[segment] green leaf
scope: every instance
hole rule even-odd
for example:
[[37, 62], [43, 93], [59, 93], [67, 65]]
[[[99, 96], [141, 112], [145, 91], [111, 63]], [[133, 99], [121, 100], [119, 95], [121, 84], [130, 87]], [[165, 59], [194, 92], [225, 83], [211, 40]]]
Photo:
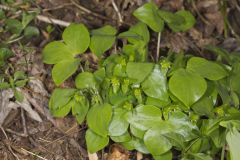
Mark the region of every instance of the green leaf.
[[138, 138], [143, 139], [144, 135], [146, 131], [141, 130], [137, 128], [132, 125], [130, 125], [130, 128], [131, 134]]
[[[168, 25], [174, 32], [178, 32], [182, 31], [184, 32], [192, 28], [196, 22], [195, 18], [194, 17], [191, 13], [191, 12], [185, 10], [181, 10], [177, 12], [173, 15], [178, 19], [177, 21], [173, 21], [169, 23], [168, 24]], [[180, 20], [180, 24], [179, 22]]]
[[125, 117], [125, 116], [128, 111], [128, 110], [120, 108], [115, 108], [117, 109], [114, 109], [112, 120], [109, 126], [109, 135], [112, 136], [119, 136], [124, 134], [127, 130], [129, 126], [129, 124], [126, 118]]
[[144, 143], [151, 154], [156, 155], [160, 155], [165, 153], [171, 149], [172, 147], [172, 145], [168, 139], [162, 135], [162, 134], [159, 130], [151, 129], [150, 129], [145, 133], [144, 138]]
[[131, 150], [135, 149], [140, 152], [145, 154], [149, 154], [149, 152], [143, 142], [143, 141], [137, 138], [135, 138], [133, 137], [130, 141], [121, 143], [126, 149]]
[[61, 110], [61, 106], [62, 107], [68, 104], [74, 95], [76, 91], [75, 89], [68, 89], [56, 88], [53, 92], [49, 101], [49, 108], [51, 112], [52, 114], [53, 112], [53, 114], [59, 110]]
[[18, 87], [24, 87], [28, 81], [28, 79], [24, 79], [26, 80], [20, 80], [15, 82], [15, 86]]
[[235, 63], [234, 65], [233, 63], [233, 68], [230, 75], [229, 80], [230, 78], [229, 82], [230, 80], [230, 86], [232, 90], [238, 93], [239, 96], [240, 94], [240, 82], [239, 84], [240, 77], [240, 73], [239, 75], [240, 71], [240, 63]]
[[88, 30], [85, 26], [86, 25], [80, 24], [72, 24], [66, 28], [63, 33], [62, 37], [64, 41], [67, 45], [69, 49], [71, 49], [73, 55], [79, 54], [85, 52], [89, 46], [90, 42], [90, 38]]
[[68, 103], [57, 108], [54, 108], [51, 113], [52, 113], [54, 117], [60, 117], [62, 118], [68, 115], [71, 110], [71, 109], [75, 104], [74, 100], [70, 100]]
[[132, 114], [130, 115], [129, 116], [128, 120], [130, 124], [134, 127], [144, 131], [157, 125], [162, 121], [162, 114], [161, 110], [157, 107], [150, 105], [142, 105], [138, 106], [134, 109]]
[[240, 134], [234, 127], [233, 130], [228, 132], [226, 136], [226, 140], [228, 144], [229, 147], [231, 160], [238, 160], [240, 156], [239, 148], [240, 140]]
[[75, 84], [78, 89], [94, 88], [96, 88], [97, 84], [95, 78], [93, 74], [89, 72], [83, 72], [79, 74], [78, 74], [75, 80]]
[[0, 82], [0, 89], [7, 89], [11, 87], [11, 85], [9, 83], [5, 82]]
[[195, 73], [190, 72], [184, 69], [180, 69], [176, 71], [175, 71], [169, 81], [169, 88], [170, 90], [174, 95], [175, 96], [188, 107], [189, 107], [201, 98], [204, 94], [207, 88], [207, 84], [206, 82], [202, 77]]
[[23, 71], [16, 71], [14, 74], [14, 81], [21, 80], [23, 80], [27, 78], [27, 77]]
[[192, 71], [210, 80], [218, 80], [222, 79], [228, 75], [227, 71], [221, 66], [218, 64], [214, 62], [209, 61], [203, 58], [198, 57], [194, 57], [190, 59], [187, 64], [187, 70]]
[[4, 61], [8, 59], [9, 58], [15, 54], [9, 49], [7, 48], [0, 48], [0, 61]]
[[24, 95], [19, 91], [15, 89], [14, 90], [14, 96], [18, 102], [23, 102], [24, 98]]
[[90, 46], [91, 51], [98, 56], [100, 56], [109, 49], [111, 48], [114, 43], [116, 38], [115, 35], [117, 32], [117, 30], [111, 26], [108, 25], [103, 27], [92, 31], [92, 34]]
[[86, 137], [85, 135], [86, 140], [87, 148], [90, 153], [94, 153], [102, 149], [106, 146], [107, 146], [109, 142], [109, 138], [107, 137], [102, 137], [96, 134], [92, 131], [89, 128], [86, 133]]
[[159, 65], [155, 65], [155, 66], [152, 72], [147, 78], [141, 85], [144, 92], [147, 96], [152, 97], [157, 99], [161, 99], [159, 100], [164, 101], [168, 102], [169, 95], [168, 94], [167, 83], [167, 79], [165, 73], [162, 72]]
[[67, 46], [63, 43], [59, 41], [54, 41], [48, 44], [47, 44], [43, 50], [43, 62], [47, 64], [55, 64], [61, 61], [66, 60], [73, 60], [74, 58], [71, 52]]
[[101, 68], [94, 72], [94, 76], [97, 82], [98, 81], [99, 83], [103, 82], [104, 79], [106, 75], [106, 72], [104, 66], [103, 68]]
[[195, 111], [194, 112], [201, 116], [206, 115], [204, 116], [209, 116], [213, 115], [212, 111], [214, 106], [213, 101], [211, 98], [207, 97], [204, 97], [201, 99], [193, 105], [192, 106], [191, 108]]
[[130, 27], [129, 31], [124, 32], [119, 34], [118, 37], [121, 38], [128, 38], [128, 41], [133, 44], [135, 44], [139, 42], [139, 41], [143, 41], [147, 44], [148, 43], [150, 39], [150, 35], [147, 27], [144, 23], [140, 22], [135, 25], [131, 27]]
[[34, 19], [34, 15], [32, 14], [28, 14], [25, 12], [23, 12], [22, 17], [22, 23], [23, 29], [26, 28], [27, 25]]
[[11, 33], [19, 35], [17, 34], [20, 34], [22, 32], [23, 28], [22, 24], [19, 20], [15, 19], [8, 19], [5, 21], [6, 25], [6, 29], [10, 31]]
[[106, 137], [108, 134], [108, 127], [110, 123], [112, 116], [112, 106], [109, 104], [105, 103], [105, 104], [93, 106], [89, 111], [87, 117], [87, 121], [89, 128], [99, 135]]
[[89, 109], [89, 102], [85, 96], [76, 96], [79, 98], [75, 98], [75, 102], [72, 108], [72, 113], [76, 118], [78, 123], [81, 124], [82, 124], [83, 120], [84, 121]]
[[27, 38], [31, 38], [39, 35], [40, 33], [38, 28], [33, 26], [27, 26], [24, 30], [24, 36]]
[[158, 7], [153, 3], [146, 3], [141, 7], [134, 11], [133, 15], [138, 19], [149, 26], [150, 28], [156, 32], [161, 32], [163, 30], [164, 24], [163, 20], [161, 18], [158, 14]]
[[194, 160], [212, 160], [214, 159], [210, 156], [206, 154], [202, 153], [197, 153], [195, 154], [191, 154], [194, 158]]
[[119, 142], [117, 143], [122, 142], [127, 142], [131, 140], [131, 135], [127, 132], [126, 131], [123, 135], [117, 136], [111, 136], [111, 139], [115, 142]]
[[64, 60], [54, 65], [53, 69], [52, 70], [52, 75], [53, 81], [54, 81], [56, 85], [60, 85], [61, 84], [73, 74], [75, 73], [77, 69], [79, 64], [80, 64], [80, 60], [78, 59], [73, 60], [75, 59], [71, 60]]
[[169, 151], [161, 155], [153, 155], [154, 160], [172, 160], [173, 159], [173, 155], [171, 151]]
[[130, 79], [136, 80], [136, 83], [140, 83], [145, 80], [148, 75], [152, 72], [154, 65], [153, 63], [143, 63], [129, 62], [127, 65], [126, 70], [127, 74]]

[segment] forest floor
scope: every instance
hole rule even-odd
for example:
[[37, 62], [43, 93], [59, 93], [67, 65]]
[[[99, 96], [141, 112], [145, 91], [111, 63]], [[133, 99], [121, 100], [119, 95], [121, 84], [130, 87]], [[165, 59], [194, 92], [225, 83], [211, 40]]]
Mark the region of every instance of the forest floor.
[[[92, 160], [101, 159], [116, 160], [139, 159], [151, 159], [151, 156], [146, 156], [134, 151], [130, 152], [115, 144], [111, 144], [102, 151], [95, 154], [87, 154], [84, 136], [86, 128], [86, 125], [78, 125], [74, 117], [70, 115], [64, 118], [53, 118], [49, 112], [48, 107], [49, 96], [55, 87], [51, 77], [51, 66], [43, 64], [41, 57], [44, 46], [51, 41], [61, 39], [61, 35], [65, 27], [69, 23], [82, 23], [91, 29], [100, 27], [107, 24], [114, 26], [119, 30], [123, 31], [127, 29], [137, 21], [131, 14], [135, 9], [144, 4], [148, 0], [43, 0], [27, 1], [17, 0], [17, 3], [7, 4], [0, 0], [0, 10], [4, 10], [6, 17], [20, 19], [22, 11], [30, 11], [39, 10], [38, 16], [30, 24], [38, 28], [40, 32], [39, 36], [29, 39], [23, 38], [19, 40], [12, 41], [7, 45], [15, 55], [8, 61], [15, 70], [21, 70], [25, 72], [30, 79], [28, 85], [21, 89], [25, 98], [24, 106], [14, 102], [13, 93], [8, 90], [1, 91], [0, 104], [0, 160], [10, 160], [23, 159], [30, 160], [34, 159], [51, 160], [71, 160], [88, 159]], [[182, 51], [208, 58], [209, 54], [205, 50], [206, 45], [220, 46], [230, 51], [240, 51], [238, 40], [240, 35], [240, 19], [238, 18], [240, 14], [240, 3], [236, 0], [229, 0], [226, 5], [220, 0], [154, 0], [160, 8], [174, 12], [181, 9], [191, 10], [197, 21], [196, 25], [186, 33], [174, 33], [167, 29], [162, 35], [161, 46], [163, 55], [169, 48], [176, 53]], [[0, 30], [0, 44], [12, 35]], [[153, 38], [149, 47], [151, 51], [155, 51], [157, 35], [152, 33]], [[62, 87], [73, 85], [71, 79], [62, 85]], [[4, 24], [4, 20], [0, 18], [0, 29]], [[8, 8], [15, 8], [17, 12], [11, 12]], [[61, 20], [56, 22], [53, 19]], [[7, 106], [12, 109], [6, 109]]]

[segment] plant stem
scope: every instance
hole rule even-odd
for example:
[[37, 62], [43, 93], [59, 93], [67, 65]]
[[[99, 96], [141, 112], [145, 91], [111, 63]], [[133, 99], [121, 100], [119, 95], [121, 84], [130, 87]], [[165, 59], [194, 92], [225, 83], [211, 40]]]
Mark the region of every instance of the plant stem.
[[221, 160], [224, 160], [225, 156], [225, 142], [222, 148], [221, 156]]
[[159, 32], [158, 35], [157, 49], [156, 60], [156, 62], [158, 62], [160, 53], [160, 49], [161, 37], [161, 32]]

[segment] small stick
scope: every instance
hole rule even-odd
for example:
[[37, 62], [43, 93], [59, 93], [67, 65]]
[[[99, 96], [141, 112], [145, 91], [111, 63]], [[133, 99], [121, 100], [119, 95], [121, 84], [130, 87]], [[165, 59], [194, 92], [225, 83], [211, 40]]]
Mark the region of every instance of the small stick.
[[47, 160], [47, 159], [34, 153], [27, 150], [23, 148], [20, 149], [23, 150], [23, 151], [28, 153], [39, 158], [39, 159], [46, 160]]
[[28, 133], [26, 125], [26, 121], [23, 108], [21, 106], [21, 116], [23, 127], [23, 129], [24, 135], [28, 136]]
[[112, 5], [118, 16], [119, 20], [120, 25], [122, 22], [123, 24], [123, 19], [121, 14], [114, 0], [111, 0], [112, 4]]
[[42, 15], [37, 15], [36, 18], [40, 21], [47, 22], [45, 23], [55, 24], [65, 27], [69, 26], [71, 23], [69, 22], [64, 21], [52, 18], [47, 17]]
[[71, 3], [67, 3], [60, 5], [56, 7], [43, 9], [42, 11], [45, 12], [56, 10], [64, 8], [66, 6], [70, 6], [74, 4]]
[[157, 49], [156, 60], [156, 62], [158, 62], [160, 53], [160, 49], [161, 37], [161, 32], [159, 32], [158, 35]]
[[77, 3], [73, 0], [71, 0], [72, 4], [74, 5], [81, 10], [89, 14], [91, 14], [95, 16], [96, 17], [100, 18], [104, 20], [108, 20], [110, 19], [106, 17], [98, 14], [94, 12], [93, 12], [90, 10], [84, 7]]
[[[9, 150], [17, 160], [20, 160], [18, 156], [14, 153], [10, 145], [8, 144], [6, 144]], [[5, 131], [1, 125], [0, 127], [4, 135], [9, 142], [9, 139]]]

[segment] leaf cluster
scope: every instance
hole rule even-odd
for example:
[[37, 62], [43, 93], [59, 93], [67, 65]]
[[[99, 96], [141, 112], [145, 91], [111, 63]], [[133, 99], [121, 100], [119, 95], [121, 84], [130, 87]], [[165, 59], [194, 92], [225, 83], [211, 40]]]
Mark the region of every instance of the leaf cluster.
[[[88, 128], [86, 132], [86, 143], [89, 152], [94, 153], [106, 147], [111, 140], [122, 145], [129, 150], [137, 150], [143, 153], [153, 155], [154, 159], [172, 160], [172, 150], [179, 150], [181, 159], [185, 160], [196, 159], [214, 159], [223, 148], [222, 158], [224, 158], [225, 144], [229, 145], [229, 151], [226, 156], [233, 160], [237, 160], [240, 155], [237, 149], [240, 136], [240, 115], [239, 108], [240, 86], [238, 82], [240, 69], [240, 59], [238, 54], [229, 54], [224, 50], [213, 47], [207, 48], [218, 56], [217, 61], [211, 61], [200, 57], [171, 53], [156, 63], [151, 62], [147, 59], [148, 47], [150, 36], [148, 27], [157, 32], [163, 31], [160, 24], [166, 23], [173, 31], [185, 31], [194, 25], [193, 15], [186, 11], [179, 11], [175, 13], [160, 10], [152, 3], [148, 3], [136, 10], [134, 14], [141, 22], [131, 27], [128, 31], [117, 34], [117, 30], [110, 26], [105, 26], [90, 32], [83, 24], [73, 24], [66, 28], [62, 36], [62, 40], [49, 43], [43, 50], [43, 59], [46, 64], [54, 64], [52, 72], [54, 82], [59, 85], [76, 72], [83, 61], [81, 55], [89, 50], [99, 58], [98, 69], [93, 71], [85, 68], [75, 78], [75, 88], [56, 88], [52, 94], [49, 104], [50, 111], [56, 117], [64, 117], [71, 112], [80, 124], [86, 121]], [[111, 54], [108, 58], [103, 58], [103, 54], [112, 47], [116, 38], [127, 39], [127, 44], [123, 46], [119, 53]]]

